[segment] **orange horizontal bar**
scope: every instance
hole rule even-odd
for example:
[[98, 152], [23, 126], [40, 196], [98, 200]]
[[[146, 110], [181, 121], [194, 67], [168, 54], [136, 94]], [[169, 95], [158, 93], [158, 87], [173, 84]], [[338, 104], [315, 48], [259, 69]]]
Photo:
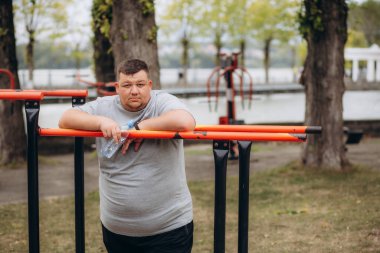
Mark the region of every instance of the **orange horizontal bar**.
[[322, 132], [322, 128], [319, 126], [287, 126], [265, 125], [197, 125], [195, 128], [196, 131], [208, 131], [231, 132], [255, 132], [278, 133], [313, 133], [317, 134]]
[[34, 92], [15, 91], [9, 91], [0, 91], [0, 99], [7, 100], [42, 100], [44, 96], [45, 95], [41, 92], [34, 91]]
[[[14, 90], [17, 92], [40, 92], [45, 96], [51, 96], [70, 97], [87, 97], [88, 93], [88, 91], [86, 90]], [[12, 90], [6, 89], [0, 89], [0, 93], [6, 92]]]
[[44, 90], [42, 91], [45, 96], [53, 96], [70, 97], [87, 97], [88, 93], [88, 90]]
[[[263, 133], [241, 132], [230, 132], [196, 131], [181, 132], [165, 131], [132, 130], [127, 132], [129, 133], [128, 138], [158, 139], [183, 139], [206, 140], [231, 140], [254, 141], [275, 141], [298, 142], [304, 142], [306, 139], [306, 134], [271, 133]], [[59, 129], [46, 128], [38, 130], [41, 136], [55, 136], [88, 137], [104, 137], [101, 131], [91, 131], [67, 129]]]

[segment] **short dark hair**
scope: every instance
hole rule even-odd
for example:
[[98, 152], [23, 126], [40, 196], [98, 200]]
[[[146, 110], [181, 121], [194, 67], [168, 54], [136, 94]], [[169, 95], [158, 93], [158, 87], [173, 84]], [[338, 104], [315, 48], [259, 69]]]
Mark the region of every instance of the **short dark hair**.
[[120, 63], [119, 64], [117, 70], [117, 75], [119, 78], [119, 74], [122, 73], [126, 75], [132, 75], [142, 70], [143, 70], [148, 74], [149, 74], [149, 70], [147, 65], [144, 61], [137, 59], [131, 59], [129, 60], [125, 60]]

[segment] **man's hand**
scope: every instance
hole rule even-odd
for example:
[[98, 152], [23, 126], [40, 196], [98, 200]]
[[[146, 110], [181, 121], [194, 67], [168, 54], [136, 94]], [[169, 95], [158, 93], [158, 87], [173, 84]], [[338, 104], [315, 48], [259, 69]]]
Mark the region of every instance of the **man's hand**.
[[109, 118], [103, 117], [101, 117], [99, 123], [99, 128], [102, 132], [104, 137], [106, 138], [110, 138], [112, 137], [117, 144], [120, 141], [121, 137], [121, 131], [119, 125], [113, 120]]
[[141, 146], [143, 142], [144, 139], [127, 139], [123, 145], [122, 148], [122, 154], [125, 154], [129, 147], [132, 142], [136, 143], [135, 144], [134, 147], [134, 151], [137, 152]]

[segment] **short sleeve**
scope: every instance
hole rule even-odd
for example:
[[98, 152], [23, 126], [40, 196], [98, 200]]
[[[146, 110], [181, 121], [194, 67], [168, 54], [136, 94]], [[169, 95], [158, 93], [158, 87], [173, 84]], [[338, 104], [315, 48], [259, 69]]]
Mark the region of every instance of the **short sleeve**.
[[95, 100], [87, 103], [83, 105], [75, 107], [73, 108], [75, 109], [85, 112], [89, 114], [94, 115], [98, 114], [98, 110], [99, 98]]
[[166, 93], [158, 93], [157, 96], [158, 106], [158, 110], [159, 114], [162, 114], [172, 110], [184, 110], [188, 112], [192, 115], [191, 111], [189, 110], [187, 106], [176, 97], [170, 94]]

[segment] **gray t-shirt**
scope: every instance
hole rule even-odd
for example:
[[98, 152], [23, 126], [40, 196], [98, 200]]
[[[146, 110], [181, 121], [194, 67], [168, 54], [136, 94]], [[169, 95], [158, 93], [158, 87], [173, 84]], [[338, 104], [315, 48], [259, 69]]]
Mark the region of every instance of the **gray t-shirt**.
[[[183, 144], [183, 140], [145, 139], [138, 152], [133, 151], [133, 143], [124, 156], [120, 150], [110, 159], [101, 156], [101, 149], [106, 142], [106, 138], [97, 138], [96, 143], [100, 170], [99, 183], [100, 205], [100, 218], [104, 226], [109, 230], [115, 233], [130, 236], [148, 236], [170, 231], [187, 224], [193, 220], [191, 197], [186, 180]], [[122, 106], [118, 95], [99, 98], [95, 100], [77, 108], [90, 114], [105, 116], [115, 120], [120, 126], [126, 125], [129, 120], [134, 119], [142, 120], [148, 118], [156, 117], [171, 110], [182, 109], [190, 112], [185, 105], [174, 96], [160, 91], [151, 91], [151, 98], [148, 104], [143, 110], [136, 112], [127, 111]]]

